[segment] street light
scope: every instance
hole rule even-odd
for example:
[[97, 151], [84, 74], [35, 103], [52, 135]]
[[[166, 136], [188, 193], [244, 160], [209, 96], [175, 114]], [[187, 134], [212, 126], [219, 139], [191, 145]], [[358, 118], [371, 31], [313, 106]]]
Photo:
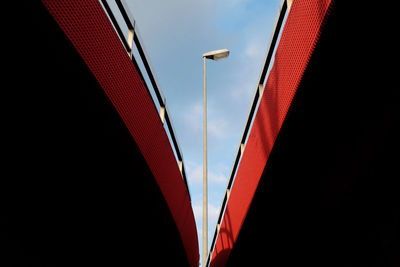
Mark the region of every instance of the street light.
[[204, 66], [204, 104], [203, 111], [204, 109], [203, 122], [203, 221], [202, 226], [203, 230], [202, 231], [203, 238], [202, 239], [202, 262], [203, 262], [202, 266], [205, 266], [207, 260], [208, 246], [208, 211], [207, 188], [207, 107], [206, 84], [206, 59], [211, 59], [217, 61], [225, 58], [229, 56], [229, 50], [225, 49], [220, 50], [216, 50], [203, 54]]
[[205, 58], [215, 60], [217, 61], [225, 58], [229, 56], [229, 50], [225, 49], [220, 49], [222, 50], [216, 50], [203, 54], [203, 58]]

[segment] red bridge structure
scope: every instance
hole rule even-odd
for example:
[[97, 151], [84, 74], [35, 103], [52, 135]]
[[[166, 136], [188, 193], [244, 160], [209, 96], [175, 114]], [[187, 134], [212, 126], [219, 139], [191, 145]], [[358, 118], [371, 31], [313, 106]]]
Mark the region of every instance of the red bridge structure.
[[10, 50], [6, 51], [14, 56], [7, 66], [12, 70], [8, 78], [14, 90], [5, 98], [10, 106], [8, 112], [12, 120], [6, 129], [10, 133], [7, 151], [7, 164], [10, 169], [2, 179], [2, 220], [7, 250], [3, 251], [12, 266], [98, 266], [122, 266], [128, 264], [135, 266], [198, 266], [199, 258], [197, 234], [186, 178], [183, 160], [162, 93], [140, 40], [138, 30], [123, 1], [114, 2], [129, 31], [123, 32], [106, 1], [43, 1], [19, 1], [17, 18], [12, 26], [15, 30]]
[[[3, 174], [0, 184], [0, 238], [3, 248], [0, 266], [74, 266], [78, 265], [137, 266], [199, 266], [199, 252], [196, 227], [186, 177], [184, 162], [163, 95], [142, 43], [137, 25], [122, 1], [29, 0], [16, 2], [15, 17], [10, 23], [11, 33], [5, 32], [3, 96], [4, 117], [3, 122]], [[400, 266], [400, 173], [399, 169], [400, 133], [400, 88], [398, 80], [399, 45], [396, 3], [381, 3], [376, 1], [312, 0], [282, 0], [274, 30], [255, 89], [254, 98], [232, 168], [207, 260], [207, 266]]]
[[392, 266], [400, 264], [399, 220], [400, 216], [399, 155], [399, 104], [400, 88], [394, 68], [398, 60], [398, 41], [395, 36], [395, 14], [391, 8], [381, 3], [329, 0], [295, 0], [282, 2], [275, 28], [266, 56], [242, 138], [232, 170], [218, 220], [207, 263], [210, 266]]

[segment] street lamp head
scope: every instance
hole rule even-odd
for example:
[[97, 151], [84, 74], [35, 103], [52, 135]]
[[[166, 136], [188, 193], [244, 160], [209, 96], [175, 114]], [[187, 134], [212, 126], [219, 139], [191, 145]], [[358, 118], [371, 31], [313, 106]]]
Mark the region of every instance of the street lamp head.
[[225, 58], [229, 56], [229, 50], [227, 49], [220, 49], [222, 50], [217, 50], [211, 51], [207, 53], [203, 54], [203, 57], [217, 61]]

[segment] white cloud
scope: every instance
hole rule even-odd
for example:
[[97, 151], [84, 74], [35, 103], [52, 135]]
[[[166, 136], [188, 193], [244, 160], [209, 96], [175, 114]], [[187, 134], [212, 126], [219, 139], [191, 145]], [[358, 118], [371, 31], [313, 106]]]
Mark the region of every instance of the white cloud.
[[237, 82], [231, 90], [231, 96], [233, 100], [237, 103], [242, 104], [242, 109], [245, 110], [245, 106], [247, 109], [250, 105], [251, 99], [253, 95], [256, 88], [256, 82], [251, 82], [251, 81], [247, 79], [243, 79], [239, 78]]
[[226, 119], [220, 118], [218, 119], [213, 119], [209, 120], [207, 127], [208, 133], [211, 137], [214, 137], [219, 139], [225, 136], [229, 130], [229, 123]]
[[[224, 118], [218, 115], [215, 108], [210, 105], [208, 107], [208, 115], [207, 128], [208, 138], [216, 139], [219, 140], [224, 137], [229, 130], [230, 122]], [[183, 119], [188, 130], [192, 131], [193, 134], [201, 135], [203, 130], [203, 104], [197, 102], [187, 107], [187, 111], [183, 113]]]
[[[210, 203], [208, 203], [208, 246], [210, 247], [215, 228], [216, 224], [219, 214], [219, 207], [217, 207]], [[202, 222], [203, 214], [202, 203], [198, 203], [193, 205], [192, 204], [195, 217], [198, 236], [199, 243], [200, 249], [202, 246]]]
[[[210, 203], [208, 203], [208, 220], [209, 224], [215, 225], [216, 222], [218, 218], [219, 212], [219, 207], [217, 207]], [[198, 228], [201, 228], [202, 221], [203, 215], [203, 208], [202, 203], [198, 203], [194, 205], [193, 206], [194, 215], [196, 220], [196, 222], [201, 226]], [[211, 229], [212, 231], [214, 230], [212, 229]]]
[[[189, 184], [201, 184], [203, 181], [203, 167], [201, 164], [197, 164], [192, 162], [188, 162], [187, 165], [188, 178]], [[222, 171], [215, 172], [209, 169], [208, 172], [208, 182], [211, 183], [225, 183], [227, 180], [227, 176], [223, 175]], [[220, 169], [226, 169], [224, 166], [219, 168]]]
[[244, 7], [242, 6], [249, 2], [249, 0], [248, 0], [226, 0], [228, 1], [224, 1], [224, 5], [229, 8], [235, 8]]
[[245, 51], [245, 55], [249, 57], [255, 58], [259, 58], [264, 56], [265, 52], [265, 44], [259, 40], [252, 40], [252, 41], [248, 43], [246, 48]]
[[263, 38], [257, 37], [253, 37], [246, 43], [244, 51], [243, 56], [240, 60], [241, 62], [240, 66], [246, 66], [240, 68], [241, 75], [234, 76], [233, 88], [231, 88], [231, 96], [234, 101], [241, 104], [245, 104], [243, 106], [249, 107], [256, 88], [257, 81], [261, 66], [261, 62], [265, 55], [266, 47], [266, 42]]
[[202, 205], [201, 203], [199, 204], [193, 205], [193, 210], [196, 221], [200, 224], [201, 224], [202, 220]]
[[212, 172], [210, 173], [209, 173], [208, 177], [209, 181], [217, 183], [224, 183], [226, 182], [226, 178], [223, 174], [219, 173], [216, 173]]
[[208, 206], [208, 216], [209, 224], [215, 224], [218, 218], [219, 212], [219, 207], [217, 207], [209, 203]]
[[187, 166], [188, 178], [189, 184], [198, 184], [202, 182], [203, 180], [203, 169], [202, 165], [195, 165], [188, 163]]
[[186, 112], [183, 112], [183, 120], [184, 120], [188, 130], [190, 130], [195, 133], [200, 134], [202, 131], [203, 123], [202, 125], [203, 112], [203, 108], [202, 103], [194, 103], [186, 108]]

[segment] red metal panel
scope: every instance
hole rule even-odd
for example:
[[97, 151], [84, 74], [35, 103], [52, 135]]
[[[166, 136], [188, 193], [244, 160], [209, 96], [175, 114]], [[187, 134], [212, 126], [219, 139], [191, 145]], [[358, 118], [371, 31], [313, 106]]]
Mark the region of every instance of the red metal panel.
[[[158, 114], [141, 78], [128, 56], [101, 5], [97, 0], [78, 1], [56, 0], [42, 0], [44, 4], [75, 47], [115, 107], [139, 147], [151, 170], [161, 190], [175, 221], [188, 257], [188, 261], [191, 266], [197, 266], [199, 258], [197, 234], [194, 217], [189, 197], [167, 136]], [[135, 179], [134, 174], [131, 179]]]
[[333, 1], [329, 0], [294, 0], [282, 34], [281, 39], [276, 51], [274, 64], [270, 72], [251, 131], [249, 135], [245, 150], [239, 166], [217, 239], [210, 266], [225, 266], [232, 248], [237, 238], [251, 203], [268, 158], [296, 91], [318, 39], [325, 18], [328, 14], [329, 8]]

